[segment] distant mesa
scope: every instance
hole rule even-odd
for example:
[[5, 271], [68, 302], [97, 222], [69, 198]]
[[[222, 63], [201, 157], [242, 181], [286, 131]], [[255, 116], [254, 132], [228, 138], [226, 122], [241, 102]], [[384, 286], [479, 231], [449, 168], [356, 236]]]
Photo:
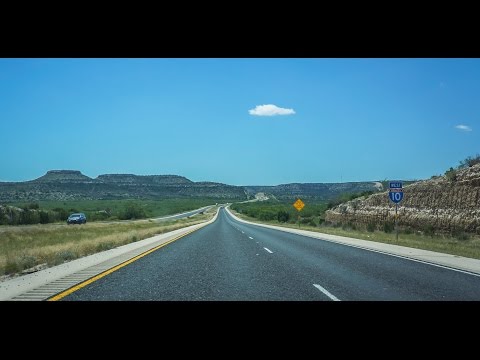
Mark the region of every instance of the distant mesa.
[[75, 170], [49, 170], [51, 171], [47, 171], [47, 176], [48, 174], [67, 175], [82, 175], [81, 171]]
[[244, 200], [253, 199], [257, 193], [264, 193], [266, 197], [270, 197], [280, 200], [293, 201], [300, 196], [305, 201], [334, 199], [344, 192], [353, 193], [368, 191], [378, 191], [373, 182], [344, 183], [302, 183], [284, 184], [276, 186], [236, 186], [208, 181], [194, 182], [185, 177], [177, 175], [146, 175], [124, 174], [102, 174], [95, 178], [91, 178], [76, 170], [52, 170], [37, 179], [24, 182], [18, 182], [0, 183], [0, 202], [21, 202], [51, 200], [61, 201], [72, 200], [102, 200], [125, 199], [156, 199], [179, 198], [204, 198], [238, 200]]
[[75, 170], [50, 170], [44, 175], [37, 179], [33, 180], [33, 182], [77, 182], [81, 183], [86, 182], [92, 183], [115, 184], [146, 184], [163, 185], [176, 184], [174, 185], [183, 184], [192, 184], [192, 181], [182, 176], [172, 175], [146, 175], [124, 174], [107, 174], [99, 175], [97, 178], [93, 179], [81, 173], [81, 171]]
[[192, 184], [192, 181], [182, 176], [174, 175], [145, 175], [123, 174], [106, 174], [102, 175], [99, 175], [96, 180], [103, 183], [126, 183], [159, 184], [165, 185], [172, 184]]
[[76, 182], [81, 181], [79, 182], [86, 181], [93, 181], [90, 177], [82, 174], [81, 171], [75, 170], [50, 170], [44, 175], [37, 179], [32, 181], [39, 182], [48, 182], [67, 181], [71, 182], [72, 181]]

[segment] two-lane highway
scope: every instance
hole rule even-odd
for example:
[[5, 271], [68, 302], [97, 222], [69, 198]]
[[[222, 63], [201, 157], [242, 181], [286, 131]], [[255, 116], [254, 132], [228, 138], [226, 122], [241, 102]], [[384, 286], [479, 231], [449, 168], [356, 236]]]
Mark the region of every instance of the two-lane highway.
[[66, 296], [61, 300], [318, 300], [322, 301], [367, 300], [480, 300], [480, 276], [362, 249], [239, 222], [232, 218], [223, 208], [215, 222], [176, 241], [84, 287]]

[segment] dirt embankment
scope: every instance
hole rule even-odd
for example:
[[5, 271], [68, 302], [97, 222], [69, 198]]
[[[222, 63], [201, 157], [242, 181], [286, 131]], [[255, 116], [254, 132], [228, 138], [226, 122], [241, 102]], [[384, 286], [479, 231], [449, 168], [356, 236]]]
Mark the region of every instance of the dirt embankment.
[[[468, 168], [457, 170], [455, 180], [448, 179], [444, 176], [434, 177], [428, 180], [420, 181], [404, 187], [404, 198], [398, 208], [398, 223], [400, 227], [408, 227], [412, 229], [423, 231], [431, 227], [437, 232], [449, 233], [459, 231], [480, 234], [480, 163]], [[366, 227], [369, 223], [380, 229], [385, 222], [393, 222], [395, 214], [395, 205], [389, 200], [388, 191], [372, 195], [367, 198], [356, 199], [340, 205], [326, 212], [326, 221], [344, 224], [348, 223]]]

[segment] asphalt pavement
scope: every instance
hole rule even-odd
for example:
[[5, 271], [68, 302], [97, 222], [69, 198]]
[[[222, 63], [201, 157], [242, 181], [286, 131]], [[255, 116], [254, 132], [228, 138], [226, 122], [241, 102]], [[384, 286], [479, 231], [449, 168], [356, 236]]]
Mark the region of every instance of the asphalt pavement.
[[340, 301], [387, 300], [413, 301], [418, 300], [480, 300], [480, 275], [433, 265], [386, 254], [301, 235], [240, 222], [232, 217], [222, 208], [216, 221], [177, 240], [65, 296], [62, 301], [99, 300], [128, 300], [132, 301], [191, 300], [205, 301], [218, 300], [271, 300], [275, 301], [296, 300]]

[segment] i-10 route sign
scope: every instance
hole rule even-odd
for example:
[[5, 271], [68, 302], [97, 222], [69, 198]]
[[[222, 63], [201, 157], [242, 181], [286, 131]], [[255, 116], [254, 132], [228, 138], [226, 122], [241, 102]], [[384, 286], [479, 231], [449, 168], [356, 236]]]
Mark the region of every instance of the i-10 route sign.
[[389, 182], [389, 196], [390, 200], [396, 204], [397, 204], [402, 201], [403, 197], [403, 185], [401, 181], [397, 181], [393, 182]]

